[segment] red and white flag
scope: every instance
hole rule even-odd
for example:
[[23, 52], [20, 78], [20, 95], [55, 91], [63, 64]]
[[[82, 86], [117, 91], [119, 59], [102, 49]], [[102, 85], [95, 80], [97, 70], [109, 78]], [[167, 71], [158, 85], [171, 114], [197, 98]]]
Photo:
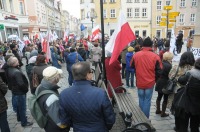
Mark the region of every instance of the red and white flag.
[[124, 14], [120, 10], [119, 18], [117, 26], [108, 43], [107, 43], [105, 48], [106, 52], [108, 52], [112, 53], [112, 54], [109, 64], [112, 64], [116, 59], [117, 61], [118, 57], [124, 48], [132, 41], [136, 39], [136, 37], [130, 27], [128, 23], [125, 18]]
[[46, 37], [44, 38], [43, 39], [42, 45], [43, 51], [44, 52], [46, 53], [46, 60], [48, 63], [50, 58], [51, 60], [51, 54], [50, 49], [49, 42], [51, 42], [52, 36], [51, 32], [49, 31], [51, 30], [49, 30]]
[[95, 26], [92, 30], [92, 41], [94, 41], [101, 38], [101, 33], [99, 25]]
[[63, 40], [66, 42], [68, 42], [68, 40], [69, 30], [68, 29], [64, 32], [64, 36]]

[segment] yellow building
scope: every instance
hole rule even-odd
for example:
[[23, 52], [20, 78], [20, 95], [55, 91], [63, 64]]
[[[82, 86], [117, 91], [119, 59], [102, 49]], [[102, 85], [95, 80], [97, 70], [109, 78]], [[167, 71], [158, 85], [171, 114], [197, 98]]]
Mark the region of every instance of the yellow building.
[[[120, 0], [103, 0], [103, 4], [104, 8], [103, 12], [104, 20], [104, 30], [105, 34], [108, 34], [106, 35], [111, 36], [114, 31], [115, 27], [116, 29], [118, 19], [117, 19], [119, 15], [119, 13], [121, 2]], [[96, 24], [100, 25], [101, 27], [101, 23], [100, 6], [100, 1], [98, 0], [96, 0], [94, 1], [95, 5], [95, 12], [97, 13]]]
[[[177, 11], [176, 9], [177, 5], [176, 7], [177, 2], [173, 0], [152, 0], [152, 37], [162, 38], [166, 38], [167, 34], [167, 27], [165, 26], [160, 26], [160, 24], [159, 24], [161, 20], [161, 18], [167, 18], [164, 16], [162, 17], [162, 13], [166, 13], [168, 11], [164, 10], [164, 6], [169, 5], [173, 6], [173, 9], [169, 11], [171, 12], [173, 11]], [[171, 28], [169, 28], [168, 31], [168, 37], [170, 37], [171, 33]], [[175, 28], [176, 23], [174, 22], [173, 21], [174, 25], [172, 28]]]

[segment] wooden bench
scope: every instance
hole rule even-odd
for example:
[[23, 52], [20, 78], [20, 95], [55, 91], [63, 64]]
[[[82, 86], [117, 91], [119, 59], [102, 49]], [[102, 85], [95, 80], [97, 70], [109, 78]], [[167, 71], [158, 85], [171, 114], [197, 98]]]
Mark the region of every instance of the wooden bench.
[[[130, 129], [138, 129], [144, 132], [153, 132], [157, 131], [155, 129], [150, 122], [150, 121], [141, 110], [137, 103], [134, 100], [130, 94], [131, 93], [128, 93], [126, 89], [121, 86], [117, 88], [114, 89], [111, 84], [109, 80], [108, 79], [108, 84], [110, 87], [114, 97], [116, 103], [119, 109], [119, 113], [122, 117], [127, 128], [124, 132], [128, 132], [132, 130]], [[116, 93], [115, 90], [117, 89], [122, 89], [123, 91], [123, 93]], [[133, 130], [132, 132], [134, 132]]]

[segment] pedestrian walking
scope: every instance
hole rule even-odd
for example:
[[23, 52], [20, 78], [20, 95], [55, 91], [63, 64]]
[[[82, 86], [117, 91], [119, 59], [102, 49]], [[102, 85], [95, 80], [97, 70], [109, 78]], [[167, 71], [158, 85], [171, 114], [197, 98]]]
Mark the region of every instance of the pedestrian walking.
[[136, 85], [138, 89], [139, 105], [139, 106], [146, 116], [148, 118], [149, 118], [151, 102], [152, 95], [153, 93], [153, 89], [156, 81], [160, 75], [162, 71], [161, 69], [162, 67], [162, 63], [158, 55], [153, 52], [152, 49], [152, 45], [153, 43], [149, 37], [148, 37], [144, 40], [142, 50], [134, 54], [130, 64], [135, 70], [136, 72]]

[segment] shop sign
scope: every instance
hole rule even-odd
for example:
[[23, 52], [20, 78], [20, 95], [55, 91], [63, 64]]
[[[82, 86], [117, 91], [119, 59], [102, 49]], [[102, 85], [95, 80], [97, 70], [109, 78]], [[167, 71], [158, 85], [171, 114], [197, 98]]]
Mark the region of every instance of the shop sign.
[[15, 17], [17, 16], [11, 15], [10, 16], [6, 16], [4, 17], [6, 21], [7, 20], [9, 19], [13, 20], [17, 20], [18, 22], [18, 18]]

